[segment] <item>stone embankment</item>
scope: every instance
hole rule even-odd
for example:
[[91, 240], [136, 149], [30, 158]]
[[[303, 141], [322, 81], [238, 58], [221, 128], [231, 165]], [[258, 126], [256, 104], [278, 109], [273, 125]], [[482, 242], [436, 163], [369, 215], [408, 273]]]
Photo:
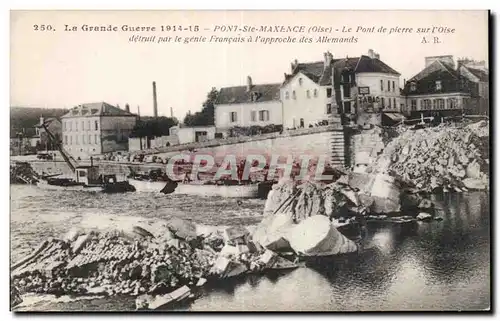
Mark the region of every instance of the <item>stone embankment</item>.
[[409, 129], [403, 132], [386, 146], [382, 154], [368, 170], [370, 172], [386, 172], [399, 178], [406, 183], [412, 185], [422, 191], [431, 192], [441, 189], [460, 192], [472, 189], [482, 190], [489, 188], [489, 126], [486, 120], [469, 125], [447, 125], [443, 124], [436, 127], [413, 130]]

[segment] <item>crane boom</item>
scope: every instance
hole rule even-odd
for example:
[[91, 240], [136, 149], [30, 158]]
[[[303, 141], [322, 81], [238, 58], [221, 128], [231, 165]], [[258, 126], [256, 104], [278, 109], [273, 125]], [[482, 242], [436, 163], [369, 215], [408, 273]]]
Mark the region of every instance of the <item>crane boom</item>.
[[55, 144], [62, 156], [65, 161], [73, 172], [75, 172], [77, 164], [76, 160], [69, 154], [65, 151], [61, 145], [54, 136], [48, 129], [46, 125], [46, 123], [42, 123], [41, 125], [47, 134], [50, 140]]

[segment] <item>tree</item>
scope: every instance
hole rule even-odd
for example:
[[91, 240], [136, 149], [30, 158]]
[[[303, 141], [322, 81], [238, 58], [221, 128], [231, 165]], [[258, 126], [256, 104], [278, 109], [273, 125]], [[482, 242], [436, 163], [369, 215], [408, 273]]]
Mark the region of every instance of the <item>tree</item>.
[[207, 98], [203, 104], [202, 110], [193, 114], [187, 114], [184, 120], [184, 124], [188, 126], [205, 126], [214, 125], [214, 119], [215, 103], [219, 93], [214, 86], [208, 94], [207, 93]]
[[169, 129], [173, 126], [177, 125], [179, 121], [175, 118], [167, 117], [160, 117], [156, 118], [148, 117], [142, 117], [137, 123], [135, 127], [134, 127], [130, 136], [133, 137], [146, 137], [150, 139], [157, 137], [169, 135]]

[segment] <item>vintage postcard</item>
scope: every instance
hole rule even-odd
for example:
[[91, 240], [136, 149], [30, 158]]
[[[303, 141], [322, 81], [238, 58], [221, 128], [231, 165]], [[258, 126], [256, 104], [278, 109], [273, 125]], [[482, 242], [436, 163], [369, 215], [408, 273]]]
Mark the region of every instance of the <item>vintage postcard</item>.
[[12, 311], [413, 311], [491, 311], [491, 295], [489, 23], [489, 11], [22, 11], [10, 13], [10, 305]]

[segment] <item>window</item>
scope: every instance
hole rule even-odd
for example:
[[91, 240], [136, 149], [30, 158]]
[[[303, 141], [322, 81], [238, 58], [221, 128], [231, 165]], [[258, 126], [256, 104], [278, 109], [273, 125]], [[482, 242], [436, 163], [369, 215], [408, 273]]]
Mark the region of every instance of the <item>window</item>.
[[67, 135], [64, 135], [64, 144], [67, 145], [68, 143], [68, 139]]
[[72, 131], [72, 123], [70, 122], [68, 122], [69, 127], [69, 131]]
[[268, 121], [269, 119], [269, 111], [265, 110], [260, 110], [259, 113], [259, 121]]
[[326, 107], [326, 114], [332, 114], [332, 106], [331, 104], [327, 104]]
[[262, 121], [268, 121], [269, 119], [269, 111], [265, 110], [261, 110], [260, 112], [259, 110], [259, 120]]
[[84, 121], [82, 121], [81, 124], [81, 130], [84, 131], [85, 130]]
[[72, 145], [72, 136], [69, 136], [70, 140], [69, 141], [69, 145]]
[[411, 92], [415, 92], [417, 89], [416, 83], [411, 83], [410, 86], [410, 90]]
[[397, 108], [396, 99], [397, 98], [393, 98], [393, 106], [395, 110]]
[[88, 144], [92, 144], [91, 136], [89, 133], [88, 138]]
[[298, 80], [300, 86], [302, 86], [303, 82], [303, 80], [304, 79], [300, 78]]
[[380, 80], [380, 90], [383, 91], [384, 89], [383, 80]]
[[306, 96], [307, 98], [311, 98], [310, 95], [310, 91], [308, 90], [306, 90]]
[[387, 91], [390, 91], [391, 89], [391, 82], [389, 79], [387, 82]]
[[79, 144], [78, 135], [76, 135], [75, 138], [75, 144], [79, 145], [77, 144]]
[[[91, 127], [90, 120], [88, 120], [87, 125], [87, 129], [90, 130], [91, 130]], [[89, 141], [90, 143], [90, 138]]]
[[82, 136], [82, 144], [85, 144], [86, 142], [85, 137], [87, 136], [83, 135]]
[[411, 109], [412, 111], [416, 111], [417, 105], [417, 101], [416, 99], [412, 99], [411, 102]]
[[421, 106], [422, 108], [420, 109], [426, 110], [430, 110], [432, 107], [432, 101], [429, 99], [424, 99], [422, 102], [422, 106]]
[[288, 101], [289, 97], [289, 92], [287, 92], [289, 91], [285, 92], [285, 99], [287, 99]]
[[231, 112], [230, 115], [230, 122], [234, 123], [235, 122], [237, 121], [237, 113], [235, 112]]
[[303, 118], [301, 118], [300, 121], [300, 127], [303, 128], [305, 127], [305, 123]]
[[436, 90], [438, 91], [442, 89], [442, 85], [440, 80], [435, 82]]
[[432, 109], [437, 109], [437, 100], [435, 99], [433, 100]]
[[292, 98], [295, 99], [296, 99], [296, 92], [294, 91], [292, 91]]
[[332, 96], [332, 88], [327, 88], [326, 90], [327, 96], [328, 98]]
[[444, 99], [436, 99], [435, 102], [437, 102], [437, 109], [444, 109], [444, 104], [445, 106]]
[[96, 119], [95, 124], [95, 130], [98, 130], [98, 122]]
[[395, 92], [395, 81], [392, 81], [392, 84], [393, 92]]
[[98, 144], [98, 136], [96, 133], [94, 136], [94, 143], [97, 144]]
[[385, 106], [385, 101], [383, 96], [380, 101], [381, 101], [381, 107], [384, 108]]
[[251, 121], [254, 122], [256, 121], [256, 111], [251, 111]]
[[457, 107], [457, 102], [456, 98], [451, 98], [447, 100], [448, 108], [449, 109], [453, 109]]
[[75, 131], [78, 131], [78, 121], [75, 121]]
[[313, 93], [314, 97], [317, 97], [318, 95], [317, 89], [314, 89]]
[[391, 100], [392, 99], [388, 98], [388, 109], [391, 109], [392, 105]]

